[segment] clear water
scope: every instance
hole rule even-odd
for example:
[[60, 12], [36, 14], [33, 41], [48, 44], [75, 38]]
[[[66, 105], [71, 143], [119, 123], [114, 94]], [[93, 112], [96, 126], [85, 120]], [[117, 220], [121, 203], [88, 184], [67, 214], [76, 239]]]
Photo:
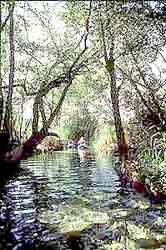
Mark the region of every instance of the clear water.
[[89, 153], [80, 159], [78, 151], [70, 151], [52, 153], [33, 157], [27, 161], [22, 161], [21, 166], [24, 170], [18, 172], [14, 175], [10, 175], [5, 178], [1, 176], [0, 217], [0, 249], [11, 249], [15, 250], [20, 249], [83, 249], [130, 249], [166, 249], [166, 209], [165, 204], [161, 205], [151, 205], [148, 199], [139, 194], [135, 194], [132, 190], [121, 187], [118, 175], [114, 168], [114, 162], [110, 159], [96, 157], [93, 153]]

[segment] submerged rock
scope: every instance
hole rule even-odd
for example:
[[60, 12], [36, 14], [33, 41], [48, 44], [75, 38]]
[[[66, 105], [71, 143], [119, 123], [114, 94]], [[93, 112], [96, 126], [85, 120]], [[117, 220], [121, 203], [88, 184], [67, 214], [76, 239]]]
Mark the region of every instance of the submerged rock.
[[137, 240], [136, 241], [136, 247], [145, 249], [156, 249], [160, 248], [161, 244], [159, 240], [155, 239], [139, 239]]
[[63, 208], [58, 211], [54, 211], [52, 210], [43, 212], [40, 216], [39, 220], [43, 223], [49, 224], [50, 228], [56, 227], [54, 228], [58, 229], [61, 233], [75, 232], [79, 232], [82, 231], [90, 226], [90, 225], [95, 224], [107, 224], [109, 221], [109, 215], [105, 212], [99, 212], [93, 211], [87, 208], [83, 207], [64, 206]]
[[39, 145], [37, 145], [36, 149], [43, 153], [43, 152], [47, 152], [58, 151], [63, 150], [63, 146], [59, 139], [58, 139], [55, 137], [51, 136], [47, 136]]

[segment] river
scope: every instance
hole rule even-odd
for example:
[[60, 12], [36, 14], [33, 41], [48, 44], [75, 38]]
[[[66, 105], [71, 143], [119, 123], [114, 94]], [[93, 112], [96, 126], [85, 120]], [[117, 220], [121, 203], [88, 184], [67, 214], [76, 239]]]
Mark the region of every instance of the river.
[[0, 187], [1, 191], [0, 200], [0, 249], [6, 250], [55, 249], [101, 249], [105, 250], [116, 249], [120, 250], [151, 249], [166, 249], [166, 204], [158, 205], [151, 204], [149, 200], [141, 194], [136, 194], [129, 188], [122, 187], [117, 173], [114, 167], [115, 161], [108, 157], [101, 157], [97, 156], [91, 152], [83, 156], [78, 154], [78, 151], [66, 150], [66, 151], [34, 156], [26, 161], [22, 161], [20, 165], [22, 169], [14, 174], [4, 177], [0, 176]]

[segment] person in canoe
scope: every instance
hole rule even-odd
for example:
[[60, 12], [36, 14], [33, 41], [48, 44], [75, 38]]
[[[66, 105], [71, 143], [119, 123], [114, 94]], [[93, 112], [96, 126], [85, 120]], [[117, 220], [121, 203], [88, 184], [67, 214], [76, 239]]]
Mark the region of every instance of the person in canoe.
[[81, 137], [77, 143], [78, 145], [78, 149], [82, 150], [87, 149], [87, 143], [83, 136], [81, 136]]
[[68, 142], [67, 147], [69, 149], [76, 149], [77, 147], [77, 143], [74, 139], [70, 139]]

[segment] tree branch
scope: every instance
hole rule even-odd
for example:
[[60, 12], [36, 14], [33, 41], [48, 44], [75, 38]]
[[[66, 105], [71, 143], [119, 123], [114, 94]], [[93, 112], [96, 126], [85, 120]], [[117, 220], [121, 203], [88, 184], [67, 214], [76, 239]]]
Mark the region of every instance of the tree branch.
[[8, 15], [5, 20], [1, 25], [0, 32], [2, 32], [5, 27], [7, 23], [7, 22], [12, 14], [13, 13], [14, 7], [16, 5], [13, 4], [11, 5], [10, 6]]
[[116, 66], [122, 73], [124, 75], [130, 80], [134, 87], [136, 91], [140, 97], [142, 101], [147, 108], [150, 112], [151, 113], [153, 113], [153, 109], [151, 109], [151, 108], [143, 96], [141, 92], [138, 88], [137, 85], [137, 81], [134, 80], [130, 77], [132, 76], [130, 76], [117, 65]]
[[[105, 62], [108, 60], [107, 52], [105, 38], [104, 29], [102, 19], [101, 12], [100, 10], [99, 13], [99, 20], [101, 29], [103, 45], [104, 54]], [[101, 4], [100, 0], [99, 2], [99, 6]], [[99, 9], [101, 10], [101, 8]]]
[[35, 52], [33, 50], [31, 54], [27, 49], [26, 49], [22, 47], [23, 46], [19, 44], [21, 43], [17, 42], [18, 44], [25, 53], [26, 51], [26, 54], [30, 56], [41, 65], [44, 66], [44, 64], [32, 54]]
[[[82, 51], [77, 57], [73, 63], [70, 67], [68, 71], [68, 74], [71, 75], [72, 70], [76, 64], [83, 55], [87, 49], [87, 40], [89, 32], [89, 22], [91, 14], [92, 4], [92, 0], [90, 2], [89, 8], [89, 12], [86, 22], [85, 26], [86, 24], [86, 29], [84, 39], [84, 49]], [[88, 22], [88, 27], [87, 24], [87, 20]]]
[[[148, 84], [143, 73], [142, 72], [138, 64], [138, 62], [134, 54], [133, 53], [133, 52], [129, 45], [128, 44], [129, 49], [134, 61], [136, 66], [141, 78], [142, 78], [143, 81], [146, 86], [148, 86]], [[155, 105], [158, 111], [161, 112], [161, 109], [156, 99], [152, 90], [151, 88], [151, 94], [153, 101], [153, 102]]]

